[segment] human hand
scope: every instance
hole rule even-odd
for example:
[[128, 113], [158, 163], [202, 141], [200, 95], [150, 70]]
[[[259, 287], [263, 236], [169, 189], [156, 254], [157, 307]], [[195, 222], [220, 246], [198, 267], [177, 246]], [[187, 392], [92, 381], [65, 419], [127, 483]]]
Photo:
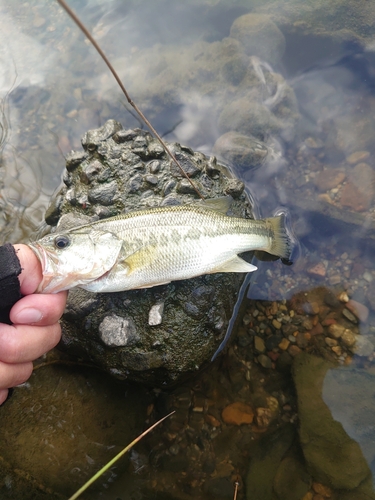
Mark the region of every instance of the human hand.
[[9, 388], [25, 382], [31, 375], [33, 367], [32, 361], [51, 349], [59, 342], [61, 335], [61, 329], [58, 321], [64, 310], [67, 296], [67, 292], [61, 292], [57, 294], [34, 294], [42, 278], [42, 274], [40, 262], [32, 250], [27, 245], [19, 244], [14, 246], [21, 264], [22, 271], [18, 278], [21, 286], [21, 294], [26, 295], [11, 308], [10, 315], [11, 325], [0, 323], [0, 405], [6, 400]]

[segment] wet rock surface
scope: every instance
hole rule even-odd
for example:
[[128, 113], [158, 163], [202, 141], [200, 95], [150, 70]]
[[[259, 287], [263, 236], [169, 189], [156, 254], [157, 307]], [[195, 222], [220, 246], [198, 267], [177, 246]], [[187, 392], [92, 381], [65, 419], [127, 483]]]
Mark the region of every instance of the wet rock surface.
[[[363, 455], [373, 472], [373, 467], [375, 455], [374, 436], [373, 417], [374, 407], [373, 403], [374, 371], [355, 364], [347, 369], [337, 369], [329, 370], [326, 374], [322, 388], [322, 398], [324, 402], [329, 408], [335, 421], [340, 422], [348, 435], [359, 444]], [[350, 400], [350, 404], [342, 403]]]
[[[300, 422], [299, 426], [300, 442], [309, 471], [317, 481], [330, 486], [335, 489], [352, 490], [356, 488], [365, 480], [372, 476], [368, 465], [357, 442], [351, 439], [344, 430], [341, 423], [335, 421], [322, 398], [322, 386], [327, 370], [332, 369], [332, 365], [324, 360], [304, 353], [295, 359], [292, 372], [297, 391], [298, 409]], [[350, 457], [351, 467], [347, 469], [347, 457]]]
[[9, 204], [3, 204], [0, 199], [0, 245], [10, 241], [16, 241], [16, 235], [14, 235], [14, 225], [17, 220], [17, 215], [16, 213]]
[[252, 136], [248, 136], [234, 132], [227, 132], [220, 137], [216, 142], [214, 148], [214, 152], [220, 157], [230, 164], [249, 169], [252, 168], [258, 168], [266, 161], [268, 153], [268, 149], [264, 143], [256, 139]]
[[231, 27], [230, 33], [231, 37], [238, 40], [245, 47], [245, 51], [248, 55], [257, 57], [272, 64], [278, 63], [284, 54], [285, 48], [285, 39], [283, 34], [269, 16], [265, 15], [251, 13], [239, 17], [235, 20]]
[[[69, 497], [101, 467], [134, 438], [142, 429], [141, 419], [146, 417], [147, 396], [143, 388], [119, 383], [109, 376], [90, 369], [81, 368], [68, 363], [66, 366], [41, 366], [35, 370], [29, 382], [19, 389], [7, 403], [0, 415], [2, 448], [0, 463], [1, 470], [0, 493], [2, 499], [65, 499]], [[117, 473], [113, 470], [102, 477], [91, 492], [105, 491]], [[123, 470], [127, 460], [119, 467]], [[20, 423], [18, 416], [22, 415]]]
[[273, 485], [273, 481], [282, 460], [292, 445], [295, 434], [294, 427], [287, 425], [282, 428], [259, 440], [254, 447], [253, 454], [246, 480], [246, 499], [257, 498], [268, 499], [272, 498]]
[[271, 1], [264, 5], [256, 9], [260, 13], [269, 14], [271, 19], [278, 24], [278, 26], [292, 34], [312, 35], [333, 41], [337, 43], [349, 41], [353, 41], [365, 45], [373, 42], [375, 35], [374, 24], [375, 14], [372, 6], [366, 5], [360, 8], [356, 2], [351, 0], [335, 0], [328, 5], [324, 1], [308, 2], [291, 0], [283, 3]]
[[[195, 371], [211, 358], [224, 336], [243, 276], [234, 274], [214, 274], [143, 290], [95, 295], [79, 289], [70, 291], [67, 308], [62, 321], [63, 333], [61, 347], [71, 353], [83, 356], [117, 377], [143, 381], [152, 385], [163, 385], [175, 382], [182, 376]], [[120, 124], [112, 120], [99, 129], [87, 132], [82, 140], [84, 152], [70, 154], [67, 159], [67, 169], [64, 175], [65, 185], [47, 212], [46, 221], [53, 225], [62, 216], [60, 228], [68, 223], [72, 226], [122, 213], [141, 208], [197, 202], [197, 194], [151, 136], [141, 130], [123, 130]], [[243, 183], [231, 178], [225, 168], [200, 153], [195, 153], [188, 148], [175, 143], [171, 148], [203, 195], [209, 199], [230, 193], [234, 200], [231, 210], [233, 215], [249, 217], [251, 212], [243, 191]]]

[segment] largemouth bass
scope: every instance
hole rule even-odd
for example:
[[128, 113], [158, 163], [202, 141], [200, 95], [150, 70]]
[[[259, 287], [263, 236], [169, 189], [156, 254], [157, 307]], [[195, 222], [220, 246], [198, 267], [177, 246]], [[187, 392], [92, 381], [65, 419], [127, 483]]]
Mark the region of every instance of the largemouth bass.
[[61, 232], [48, 235], [30, 245], [42, 263], [43, 279], [38, 289], [38, 293], [55, 293], [78, 286], [92, 292], [112, 292], [151, 287], [206, 274], [224, 272], [238, 272], [245, 273], [255, 271], [256, 267], [242, 259], [237, 254], [253, 250], [261, 250], [288, 260], [291, 252], [291, 243], [284, 225], [284, 217], [280, 216], [261, 220], [255, 220], [226, 216], [231, 202], [230, 196], [193, 204], [145, 209], [97, 221]]

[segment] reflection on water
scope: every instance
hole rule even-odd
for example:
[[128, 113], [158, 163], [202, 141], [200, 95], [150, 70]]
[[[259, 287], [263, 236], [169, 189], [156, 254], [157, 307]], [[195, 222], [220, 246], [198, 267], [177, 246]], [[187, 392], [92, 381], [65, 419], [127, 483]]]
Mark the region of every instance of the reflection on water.
[[[130, 496], [142, 484], [142, 499], [167, 494], [172, 498], [233, 498], [233, 485], [238, 477], [247, 484], [239, 491], [240, 498], [269, 498], [273, 491], [278, 499], [312, 499], [314, 494], [334, 498], [373, 498], [367, 468], [374, 469], [372, 391], [375, 337], [374, 203], [374, 33], [358, 18], [360, 9], [369, 21], [375, 17], [371, 4], [351, 9], [351, 19], [343, 23], [332, 2], [323, 13], [318, 8], [306, 15], [303, 1], [296, 13], [291, 2], [252, 3], [255, 12], [267, 12], [271, 17], [239, 17], [251, 10], [247, 2], [190, 1], [180, 5], [166, 0], [148, 3], [92, 0], [71, 2], [119, 71], [133, 98], [151, 117], [156, 128], [170, 141], [178, 141], [211, 155], [212, 150], [230, 164], [252, 194], [256, 216], [266, 217], [283, 208], [290, 212], [302, 252], [291, 268], [276, 262], [257, 261], [259, 269], [253, 274], [246, 309], [228, 355], [191, 383], [171, 392], [154, 395], [153, 417], [161, 416], [172, 407], [178, 410], [174, 419], [131, 456], [132, 467], [104, 498]], [[86, 130], [100, 126], [111, 117], [123, 123], [125, 128], [138, 126], [104, 64], [58, 6], [52, 2], [1, 2], [0, 96], [2, 104], [0, 228], [3, 240], [19, 241], [28, 237], [42, 220], [49, 199], [60, 184], [65, 155], [72, 149], [80, 149], [80, 138]], [[357, 459], [339, 462], [343, 470], [354, 469], [345, 479], [330, 467], [330, 456], [323, 442], [329, 434], [332, 447], [344, 443]], [[22, 467], [48, 487], [48, 482], [29, 462]], [[27, 418], [13, 422], [25, 435], [33, 430]], [[2, 457], [18, 469], [17, 448], [15, 457]], [[299, 441], [295, 439], [296, 418], [300, 421]], [[310, 438], [319, 443], [313, 450], [307, 446]], [[293, 424], [293, 430], [283, 430], [286, 422]], [[315, 413], [325, 420], [311, 419]], [[57, 423], [51, 419], [51, 433]], [[308, 406], [309, 398], [317, 404]]]

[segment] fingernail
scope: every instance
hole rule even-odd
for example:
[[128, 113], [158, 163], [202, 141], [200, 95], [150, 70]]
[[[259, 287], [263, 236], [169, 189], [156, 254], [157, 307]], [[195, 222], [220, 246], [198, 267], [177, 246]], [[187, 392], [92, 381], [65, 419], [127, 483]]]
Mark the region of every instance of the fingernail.
[[42, 319], [43, 315], [39, 310], [32, 308], [25, 308], [18, 312], [15, 318], [14, 319], [16, 324], [29, 324], [38, 322]]

